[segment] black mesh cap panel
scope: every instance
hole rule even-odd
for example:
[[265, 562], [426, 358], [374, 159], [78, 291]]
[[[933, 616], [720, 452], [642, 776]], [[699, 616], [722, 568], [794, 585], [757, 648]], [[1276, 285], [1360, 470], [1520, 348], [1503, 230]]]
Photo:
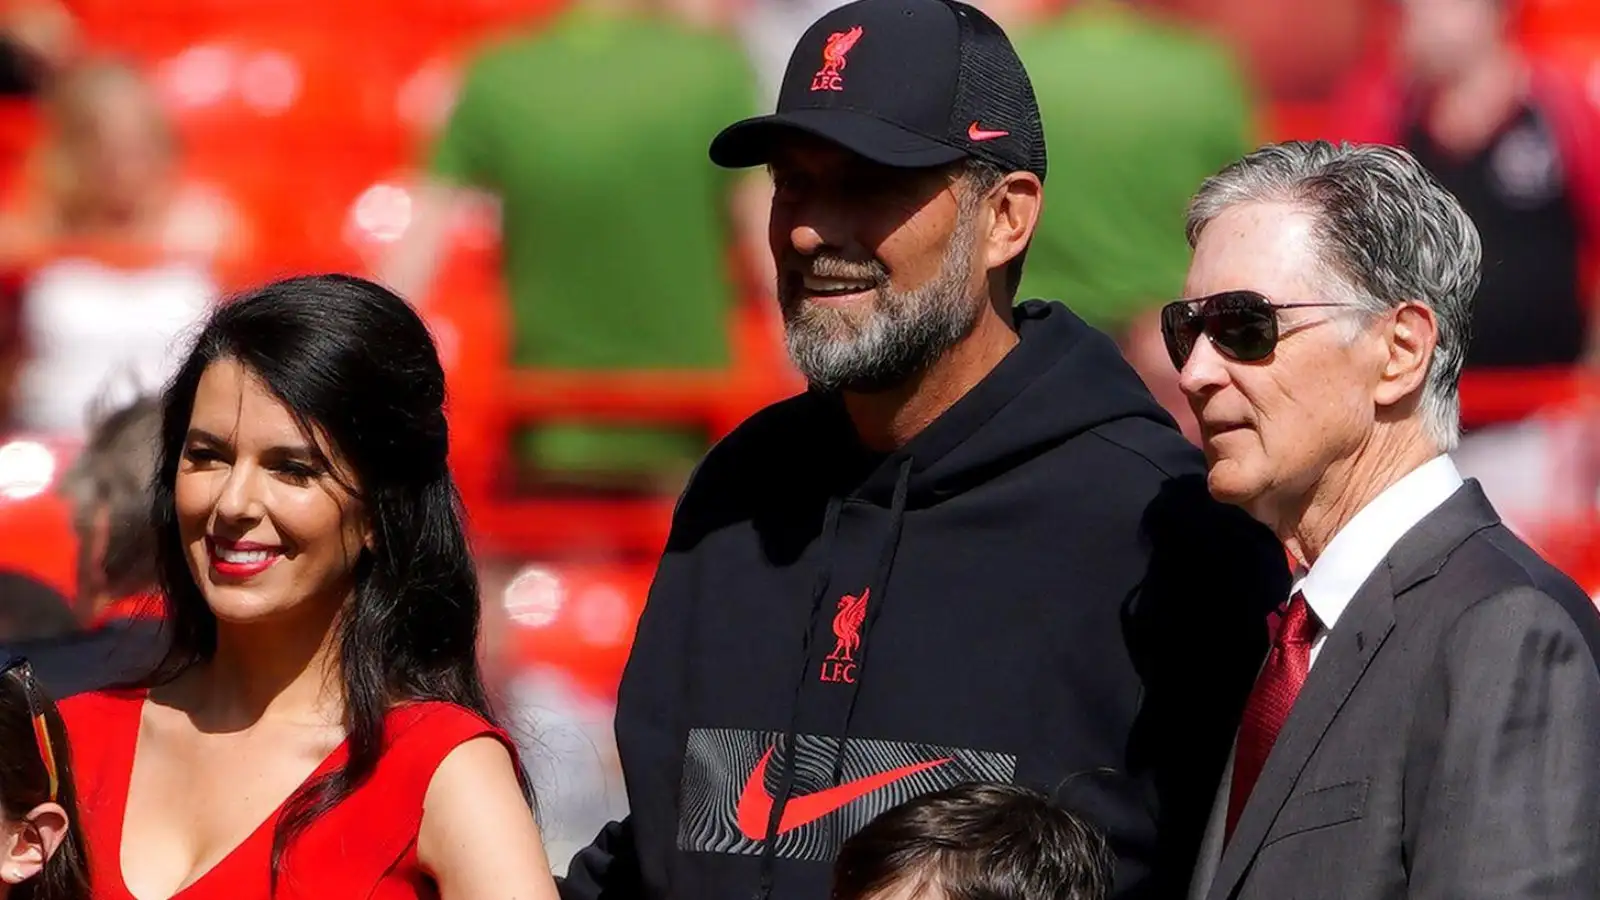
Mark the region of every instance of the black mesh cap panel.
[[[987, 160], [1008, 171], [1028, 171], [1045, 178], [1047, 158], [1037, 102], [1031, 82], [1010, 41], [997, 23], [970, 5], [949, 0], [960, 26], [959, 71], [949, 127], [950, 139], [965, 147], [971, 155]], [[983, 137], [998, 130], [1007, 132], [1006, 136], [974, 141], [969, 135]]]

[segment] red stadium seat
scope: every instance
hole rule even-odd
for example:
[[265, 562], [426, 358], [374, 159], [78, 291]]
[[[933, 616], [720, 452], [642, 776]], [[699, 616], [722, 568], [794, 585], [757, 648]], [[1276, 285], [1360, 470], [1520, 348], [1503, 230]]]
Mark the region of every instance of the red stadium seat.
[[459, 36], [474, 36], [483, 37], [511, 28], [520, 28], [535, 24], [567, 7], [569, 0], [459, 0], [446, 4], [425, 0], [398, 0], [395, 11], [411, 21], [427, 21], [435, 24], [441, 32]]
[[34, 148], [43, 131], [40, 115], [34, 103], [24, 100], [0, 100], [0, 203], [4, 202], [12, 193], [20, 188]]
[[159, 58], [152, 70], [163, 99], [188, 146], [202, 153], [275, 153], [280, 159], [302, 159], [308, 154], [362, 158], [380, 166], [400, 163], [403, 151], [394, 122], [393, 104], [400, 73], [386, 56], [366, 42], [349, 42], [343, 35], [322, 28], [256, 27], [211, 33]]
[[509, 649], [513, 659], [522, 664], [559, 668], [595, 697], [613, 701], [654, 570], [653, 563], [580, 564], [539, 562], [528, 565], [515, 573], [499, 597], [486, 597], [486, 602], [502, 601], [512, 632]]
[[426, 50], [402, 57], [406, 61], [405, 74], [395, 85], [392, 105], [393, 121], [410, 151], [410, 160], [424, 160], [431, 142], [446, 123], [458, 94], [465, 64], [470, 57], [471, 47], [466, 45], [430, 43]]
[[1590, 0], [1521, 0], [1518, 12], [1518, 29], [1524, 38], [1533, 44], [1600, 38], [1600, 5]]

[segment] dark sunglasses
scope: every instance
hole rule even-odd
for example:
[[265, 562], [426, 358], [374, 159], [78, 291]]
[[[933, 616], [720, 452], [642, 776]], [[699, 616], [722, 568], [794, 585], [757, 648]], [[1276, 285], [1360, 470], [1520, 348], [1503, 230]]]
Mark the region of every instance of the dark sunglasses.
[[1166, 348], [1176, 369], [1182, 369], [1202, 334], [1225, 356], [1240, 362], [1256, 362], [1271, 355], [1281, 337], [1277, 312], [1287, 309], [1347, 306], [1345, 303], [1323, 302], [1277, 304], [1257, 291], [1239, 290], [1220, 293], [1201, 298], [1175, 301], [1162, 308], [1160, 318], [1161, 329]]
[[7, 677], [16, 671], [21, 681], [37, 745], [49, 782], [49, 801], [56, 802], [59, 798], [59, 776], [48, 726], [44, 713], [44, 708], [31, 666], [27, 659], [20, 657], [11, 657], [0, 670], [0, 678]]

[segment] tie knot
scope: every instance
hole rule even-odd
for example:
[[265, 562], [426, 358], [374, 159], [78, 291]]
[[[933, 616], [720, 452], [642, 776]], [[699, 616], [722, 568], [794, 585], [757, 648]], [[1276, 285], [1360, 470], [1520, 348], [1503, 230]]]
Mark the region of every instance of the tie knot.
[[1297, 590], [1293, 595], [1282, 619], [1278, 633], [1277, 642], [1282, 645], [1309, 645], [1316, 637], [1320, 624], [1302, 593]]

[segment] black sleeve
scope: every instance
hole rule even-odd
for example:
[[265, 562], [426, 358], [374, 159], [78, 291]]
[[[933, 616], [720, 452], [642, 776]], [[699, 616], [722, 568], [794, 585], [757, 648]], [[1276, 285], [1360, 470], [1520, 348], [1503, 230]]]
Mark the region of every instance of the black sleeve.
[[556, 879], [560, 900], [630, 900], [643, 897], [643, 887], [639, 872], [637, 851], [633, 839], [631, 817], [605, 826], [593, 842], [574, 857], [564, 878]]

